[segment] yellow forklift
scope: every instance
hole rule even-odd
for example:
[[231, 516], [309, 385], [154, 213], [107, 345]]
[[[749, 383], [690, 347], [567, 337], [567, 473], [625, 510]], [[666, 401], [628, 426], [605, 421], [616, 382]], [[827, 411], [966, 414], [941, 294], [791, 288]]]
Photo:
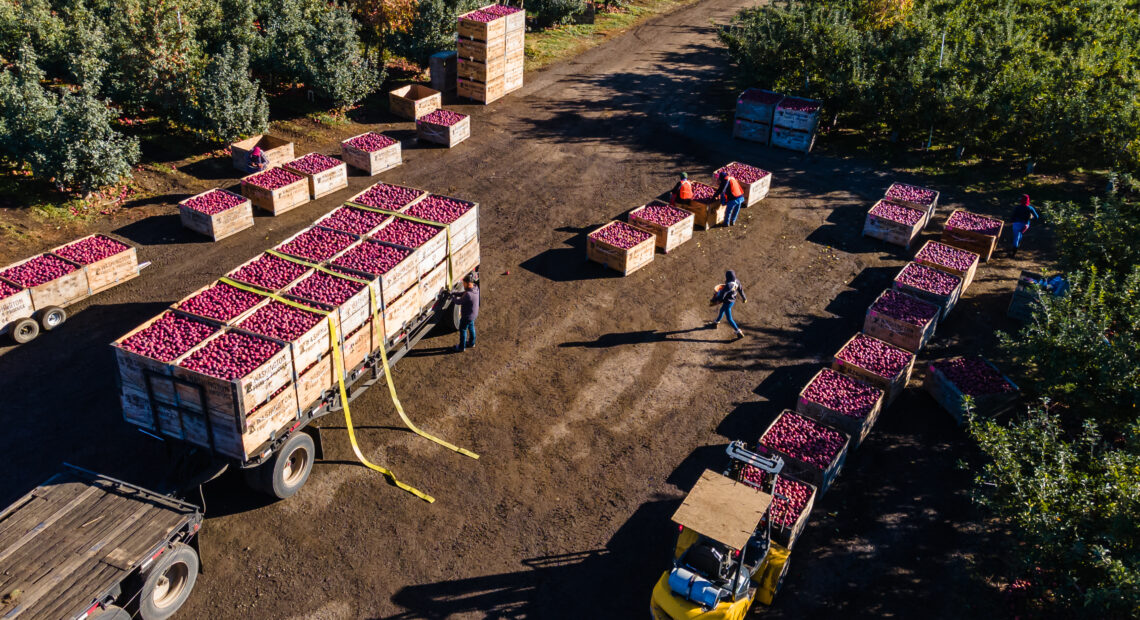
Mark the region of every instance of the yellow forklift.
[[783, 459], [766, 457], [747, 450], [742, 442], [732, 442], [727, 451], [731, 459], [729, 472], [743, 463], [756, 467], [771, 475], [765, 491], [710, 470], [705, 471], [671, 519], [679, 526], [672, 568], [661, 576], [653, 590], [650, 609], [653, 620], [743, 620], [755, 600], [770, 605], [787, 572], [790, 550], [771, 540], [768, 512], [773, 499], [772, 493], [783, 465]]

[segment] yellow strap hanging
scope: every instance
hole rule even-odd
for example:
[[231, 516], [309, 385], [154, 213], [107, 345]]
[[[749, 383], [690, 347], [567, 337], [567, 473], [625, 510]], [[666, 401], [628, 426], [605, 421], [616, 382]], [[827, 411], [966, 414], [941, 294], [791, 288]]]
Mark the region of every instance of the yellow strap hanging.
[[[403, 409], [395, 388], [387, 355], [385, 341], [387, 333], [380, 340], [381, 359], [386, 382], [389, 388], [390, 396], [399, 416], [408, 428], [419, 435], [451, 450], [478, 460], [479, 455], [441, 439], [420, 429], [412, 422]], [[291, 261], [325, 271], [331, 274], [360, 283], [366, 284], [370, 294], [371, 303], [374, 309], [373, 318], [374, 323], [380, 320], [380, 309], [375, 290], [369, 281], [360, 279], [330, 271], [308, 262], [271, 251], [270, 254]], [[448, 266], [450, 271], [450, 260], [448, 260]], [[341, 381], [343, 383], [342, 373], [340, 373]]]
[[[386, 381], [392, 401], [400, 417], [408, 428], [417, 434], [449, 449], [477, 460], [479, 455], [434, 436], [419, 429], [408, 417], [403, 409], [396, 392], [386, 351], [385, 341], [386, 335], [380, 339], [380, 353]], [[378, 308], [374, 292], [371, 292], [373, 308]], [[373, 321], [379, 320], [379, 313], [373, 315]]]
[[[355, 454], [362, 464], [386, 476], [392, 484], [430, 503], [435, 502], [434, 498], [396, 479], [393, 472], [370, 462], [363, 455], [358, 445], [352, 424], [348, 398], [343, 376], [343, 362], [339, 345], [333, 344], [332, 349], [334, 361], [334, 368], [338, 381], [338, 386], [341, 398], [351, 445]], [[242, 284], [223, 276], [220, 281], [234, 287], [249, 292], [262, 295], [284, 304], [304, 310], [319, 313], [323, 312], [328, 321], [330, 330], [330, 338], [333, 343], [338, 343], [338, 338], [335, 323], [331, 311], [324, 311], [292, 301], [271, 293], [267, 293]]]
[[[356, 438], [350, 412], [349, 401], [343, 378], [344, 371], [343, 366], [343, 361], [340, 354], [339, 347], [333, 347], [334, 363], [334, 371], [338, 379], [338, 386], [345, 418], [346, 426], [354, 453], [360, 462], [367, 467], [382, 474], [395, 486], [412, 494], [430, 503], [434, 503], [435, 499], [431, 496], [399, 481], [392, 471], [372, 463], [362, 454]], [[335, 321], [329, 316], [330, 333], [333, 340], [337, 340]]]

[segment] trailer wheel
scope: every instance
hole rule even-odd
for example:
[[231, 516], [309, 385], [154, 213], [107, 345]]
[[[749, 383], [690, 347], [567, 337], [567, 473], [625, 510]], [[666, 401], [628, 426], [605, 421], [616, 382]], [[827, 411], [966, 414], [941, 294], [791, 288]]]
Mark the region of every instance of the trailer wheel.
[[34, 320], [30, 318], [25, 318], [14, 322], [10, 328], [11, 338], [18, 344], [24, 344], [33, 340], [38, 336], [40, 331], [39, 324]]
[[113, 605], [107, 605], [102, 611], [98, 612], [94, 615], [89, 617], [89, 620], [131, 620], [130, 614], [123, 608]]
[[199, 568], [199, 557], [193, 548], [183, 543], [175, 543], [161, 555], [155, 563], [140, 575], [143, 583], [138, 600], [138, 615], [144, 620], [164, 620], [174, 614], [188, 598], [196, 582]]
[[303, 432], [295, 432], [270, 460], [253, 470], [248, 470], [247, 481], [255, 490], [279, 499], [284, 499], [296, 493], [305, 483], [310, 474], [315, 458], [315, 444], [310, 434]]
[[47, 332], [55, 329], [62, 325], [68, 318], [67, 312], [62, 308], [54, 306], [50, 306], [40, 312], [40, 322], [43, 331]]

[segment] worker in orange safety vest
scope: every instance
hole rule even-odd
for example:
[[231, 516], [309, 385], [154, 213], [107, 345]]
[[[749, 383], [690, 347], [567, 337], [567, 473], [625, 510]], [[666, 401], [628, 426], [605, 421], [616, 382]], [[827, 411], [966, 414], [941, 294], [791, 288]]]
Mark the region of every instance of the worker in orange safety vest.
[[678, 200], [687, 201], [693, 199], [693, 188], [686, 172], [681, 172], [679, 181], [670, 192], [671, 200], [670, 205], [675, 207]]
[[733, 226], [736, 222], [745, 197], [743, 189], [738, 180], [726, 171], [721, 171], [718, 175], [720, 182], [718, 189], [713, 198], [715, 199], [719, 198], [722, 204], [726, 204], [727, 208], [725, 216], [726, 225]]

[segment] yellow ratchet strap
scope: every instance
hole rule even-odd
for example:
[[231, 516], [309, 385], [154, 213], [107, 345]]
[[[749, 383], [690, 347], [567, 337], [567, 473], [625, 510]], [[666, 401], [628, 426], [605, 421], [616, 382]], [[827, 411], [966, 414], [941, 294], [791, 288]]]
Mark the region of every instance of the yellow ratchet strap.
[[[382, 474], [395, 486], [412, 494], [430, 503], [436, 501], [433, 497], [399, 481], [392, 471], [372, 463], [364, 457], [359, 447], [355, 434], [350, 412], [348, 399], [343, 376], [343, 362], [339, 345], [332, 346], [334, 361], [334, 368], [337, 378], [347, 428], [352, 448], [359, 461], [365, 466]], [[287, 305], [319, 314], [321, 310], [243, 285], [228, 278], [222, 277], [220, 281], [240, 289], [250, 292], [263, 295]], [[331, 311], [323, 311], [329, 323], [331, 341], [335, 343], [339, 342], [334, 319]]]
[[[457, 446], [423, 431], [416, 426], [407, 416], [397, 395], [392, 376], [386, 351], [385, 338], [380, 338], [380, 351], [385, 377], [392, 401], [400, 417], [408, 428], [419, 435], [451, 450], [474, 459], [478, 459], [479, 455], [463, 448]], [[371, 292], [373, 307], [378, 308], [375, 296], [375, 292]], [[372, 317], [374, 321], [378, 320], [378, 313]]]
[[[387, 383], [392, 401], [401, 419], [410, 430], [427, 439], [458, 453], [478, 460], [479, 455], [425, 432], [417, 427], [406, 414], [398, 397], [391, 374], [391, 370], [386, 351], [385, 340], [387, 335], [385, 332], [385, 337], [380, 339], [380, 349], [386, 383]], [[369, 281], [342, 274], [325, 269], [317, 265], [275, 252], [268, 251], [272, 255], [321, 270], [333, 275], [351, 280], [360, 283], [366, 284], [369, 291], [372, 305], [375, 310], [373, 316], [373, 322], [380, 320], [380, 309], [375, 290]], [[450, 269], [450, 259], [448, 263]]]

